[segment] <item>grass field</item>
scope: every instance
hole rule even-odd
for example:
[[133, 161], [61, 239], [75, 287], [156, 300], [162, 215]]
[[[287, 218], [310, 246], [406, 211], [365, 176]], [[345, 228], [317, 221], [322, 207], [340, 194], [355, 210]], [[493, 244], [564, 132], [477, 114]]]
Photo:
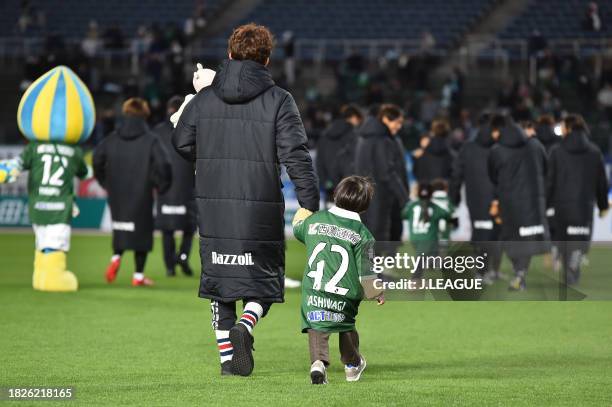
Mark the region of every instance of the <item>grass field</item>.
[[[506, 406], [523, 405], [612, 406], [612, 302], [598, 301], [568, 302], [513, 302], [391, 301], [382, 307], [364, 302], [358, 320], [363, 352], [369, 363], [360, 383], [345, 383], [334, 337], [328, 387], [309, 385], [307, 340], [299, 331], [299, 290], [288, 290], [285, 304], [277, 304], [256, 329], [255, 372], [250, 378], [220, 377], [218, 357], [210, 324], [208, 303], [197, 298], [197, 278], [164, 278], [159, 240], [146, 268], [158, 284], [151, 289], [131, 287], [132, 258], [126, 258], [118, 281], [110, 287], [103, 281], [103, 271], [110, 254], [109, 236], [74, 236], [68, 267], [78, 274], [82, 290], [73, 294], [37, 293], [30, 288], [34, 237], [30, 234], [1, 234], [0, 245], [0, 386], [76, 386], [76, 398], [65, 405], [216, 405], [309, 405], [313, 406], [352, 405], [461, 405]], [[299, 279], [305, 261], [303, 249], [295, 242], [288, 242], [287, 274]], [[600, 249], [599, 255], [607, 259], [607, 249]], [[196, 253], [192, 259], [194, 266], [200, 260]], [[22, 407], [32, 402], [11, 402]]]

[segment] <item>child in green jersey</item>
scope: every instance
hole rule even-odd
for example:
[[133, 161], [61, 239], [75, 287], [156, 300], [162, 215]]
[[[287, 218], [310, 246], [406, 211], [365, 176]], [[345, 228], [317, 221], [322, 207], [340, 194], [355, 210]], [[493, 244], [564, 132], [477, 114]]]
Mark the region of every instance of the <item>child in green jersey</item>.
[[[439, 251], [440, 227], [439, 229], [440, 221], [444, 220], [448, 223], [451, 219], [451, 212], [439, 206], [432, 201], [432, 188], [430, 184], [420, 184], [418, 188], [418, 200], [408, 203], [404, 208], [402, 212], [402, 217], [408, 221], [410, 240], [417, 256], [421, 255], [430, 256], [438, 255]], [[423, 269], [414, 270], [413, 278], [422, 278]]]
[[298, 211], [293, 226], [295, 237], [306, 245], [308, 259], [302, 285], [302, 332], [308, 333], [311, 362], [310, 376], [313, 384], [327, 384], [326, 368], [329, 364], [329, 338], [332, 333], [339, 332], [339, 338], [341, 359], [345, 366], [346, 381], [358, 381], [367, 363], [359, 351], [359, 337], [355, 327], [355, 318], [362, 298], [377, 298], [379, 304], [384, 303], [381, 290], [375, 286], [376, 277], [371, 268], [374, 238], [370, 232], [361, 221], [359, 214], [367, 209], [374, 192], [373, 186], [366, 177], [351, 176], [342, 180], [334, 190], [334, 206], [328, 210], [320, 211], [305, 218]]

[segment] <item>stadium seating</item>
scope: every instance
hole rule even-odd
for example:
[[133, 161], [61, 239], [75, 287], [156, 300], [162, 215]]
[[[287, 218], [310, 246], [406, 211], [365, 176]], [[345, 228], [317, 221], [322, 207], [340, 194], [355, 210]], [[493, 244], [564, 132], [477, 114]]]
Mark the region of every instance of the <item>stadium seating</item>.
[[534, 29], [538, 29], [544, 38], [551, 39], [562, 39], [610, 37], [612, 33], [612, 25], [608, 22], [612, 21], [612, 8], [610, 2], [599, 1], [599, 14], [602, 21], [602, 30], [598, 32], [587, 31], [582, 28], [582, 22], [589, 2], [584, 0], [534, 0], [523, 13], [512, 21], [501, 33], [500, 37], [510, 39], [522, 39], [529, 38]]
[[[133, 36], [140, 25], [149, 25], [154, 22], [182, 24], [186, 18], [193, 14], [195, 2], [191, 0], [142, 0], [138, 1], [110, 0], [31, 0], [30, 3], [35, 9], [43, 11], [46, 17], [47, 27], [52, 27], [54, 31], [68, 38], [80, 38], [84, 36], [90, 21], [96, 20], [102, 30], [111, 25], [117, 25], [122, 29], [126, 36]], [[20, 0], [5, 0], [0, 2], [0, 36], [11, 36], [15, 34], [16, 24], [20, 14]], [[218, 7], [222, 0], [207, 0], [205, 3], [207, 15], [211, 13]]]
[[291, 30], [299, 39], [419, 39], [424, 31], [430, 31], [436, 39], [438, 48], [447, 48], [456, 41], [476, 22], [480, 19], [495, 2], [495, 0], [381, 0], [377, 1], [365, 0], [267, 0], [260, 3], [242, 22], [252, 21], [269, 26], [276, 35], [280, 35], [287, 30]]

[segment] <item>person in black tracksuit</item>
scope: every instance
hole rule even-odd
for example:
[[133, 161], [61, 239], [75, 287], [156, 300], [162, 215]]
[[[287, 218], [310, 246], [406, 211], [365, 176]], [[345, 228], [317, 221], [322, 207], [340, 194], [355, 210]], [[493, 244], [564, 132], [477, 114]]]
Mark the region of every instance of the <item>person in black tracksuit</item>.
[[593, 218], [593, 208], [596, 203], [602, 217], [609, 210], [608, 196], [609, 183], [602, 154], [598, 147], [589, 140], [587, 127], [580, 115], [568, 115], [563, 122], [563, 140], [550, 151], [547, 193], [549, 207], [553, 209], [554, 234], [553, 238], [557, 243], [563, 266], [565, 280], [566, 284], [575, 284], [579, 282], [582, 256], [588, 251], [592, 234]]
[[355, 130], [362, 122], [363, 117], [359, 109], [353, 105], [347, 105], [342, 107], [340, 114], [341, 117], [333, 121], [321, 136], [317, 144], [317, 148], [316, 169], [319, 180], [320, 188], [324, 193], [326, 202], [333, 202], [333, 191], [335, 187], [344, 176], [350, 175], [350, 170], [344, 169], [348, 166], [352, 165], [352, 157], [342, 157], [346, 154], [345, 150], [350, 150], [354, 152], [354, 147], [356, 139]]
[[508, 289], [515, 290], [524, 290], [526, 286], [525, 278], [532, 255], [545, 253], [550, 247], [550, 238], [546, 215], [546, 195], [545, 182], [547, 159], [545, 149], [536, 138], [528, 138], [520, 127], [505, 116], [495, 115], [491, 121], [492, 135], [496, 143], [491, 149], [488, 160], [488, 174], [495, 188], [496, 199], [491, 206], [490, 212], [501, 225], [501, 234], [502, 246], [512, 263], [515, 274]]
[[[403, 231], [403, 221], [402, 214], [403, 206], [400, 206], [401, 202], [399, 200], [395, 200], [391, 210], [391, 222], [390, 241], [395, 242], [394, 247], [399, 247], [401, 243]], [[393, 160], [397, 166], [397, 170], [400, 176], [402, 183], [410, 194], [410, 183], [408, 177], [408, 173], [406, 161], [406, 151], [402, 139], [398, 136], [394, 136], [394, 140], [396, 141], [396, 148], [395, 156]]]
[[448, 137], [450, 129], [448, 123], [443, 120], [433, 120], [431, 127], [431, 137], [426, 140], [427, 145], [423, 148], [419, 148], [413, 153], [414, 157], [414, 162], [413, 167], [414, 175], [418, 183], [429, 184], [435, 179], [441, 179], [449, 181], [451, 177], [452, 171], [453, 154], [449, 148]]
[[363, 218], [365, 224], [378, 242], [387, 242], [391, 240], [393, 213], [393, 208], [402, 209], [409, 200], [409, 187], [407, 181], [405, 159], [395, 138], [403, 123], [403, 116], [401, 110], [395, 105], [382, 105], [379, 110], [378, 116], [367, 118], [359, 130], [359, 137], [356, 148], [355, 157], [355, 174], [369, 177], [375, 182], [375, 193], [371, 203]]
[[106, 273], [106, 278], [109, 283], [114, 281], [118, 272], [123, 252], [127, 250], [134, 250], [136, 266], [132, 284], [136, 286], [145, 285], [152, 285], [152, 281], [144, 276], [144, 268], [148, 252], [153, 248], [153, 192], [155, 188], [163, 194], [170, 186], [172, 181], [172, 174], [167, 153], [161, 145], [157, 138], [149, 129], [146, 120], [150, 113], [146, 101], [137, 98], [127, 99], [123, 106], [123, 120], [118, 129], [103, 140], [95, 149], [93, 159], [94, 174], [100, 185], [106, 189], [112, 218], [112, 247], [114, 253]]
[[[194, 275], [188, 262], [196, 226], [196, 211], [194, 193], [194, 180], [195, 176], [193, 163], [186, 160], [176, 152], [171, 142], [171, 138], [174, 129], [172, 124], [169, 120], [165, 120], [153, 129], [158, 138], [161, 145], [168, 151], [173, 177], [173, 182], [169, 189], [163, 193], [158, 193], [156, 208], [156, 227], [162, 231], [163, 257], [168, 276], [175, 276], [175, 269], [178, 264], [186, 276]], [[167, 101], [167, 116], [169, 117], [178, 110], [184, 98], [176, 96]], [[182, 231], [182, 241], [177, 254], [174, 234], [177, 230]]]
[[[222, 62], [211, 86], [203, 88], [184, 108], [172, 138], [175, 149], [184, 157], [196, 163], [195, 183], [202, 268], [199, 296], [211, 300], [214, 328], [220, 353], [222, 374], [250, 375], [254, 366], [252, 349], [254, 326], [268, 311], [272, 303], [284, 302], [285, 243], [284, 228], [284, 202], [280, 177], [282, 164], [295, 186], [297, 199], [301, 207], [314, 212], [319, 208], [318, 182], [307, 146], [307, 137], [298, 109], [290, 93], [275, 85], [267, 66], [272, 48], [272, 35], [265, 27], [249, 24], [234, 29], [229, 41], [229, 58]], [[242, 314], [237, 323], [236, 301], [245, 303]]]
[[501, 246], [499, 240], [500, 227], [489, 213], [490, 204], [495, 198], [494, 186], [488, 175], [488, 158], [494, 142], [489, 124], [491, 118], [489, 114], [483, 114], [479, 119], [479, 127], [475, 138], [465, 143], [462, 147], [454, 161], [449, 194], [451, 202], [455, 207], [459, 206], [461, 199], [461, 186], [465, 184], [465, 197], [470, 216], [472, 231], [471, 240], [478, 253], [487, 255], [487, 265], [486, 272], [482, 274], [487, 283], [499, 277], [499, 269], [502, 257]]
[[[554, 132], [555, 122], [555, 118], [551, 115], [546, 114], [539, 117], [535, 129], [536, 137], [542, 144], [545, 147], [547, 154], [550, 154], [551, 149], [559, 143], [562, 139]], [[555, 232], [555, 224], [551, 210], [547, 207], [547, 219], [551, 236], [553, 239], [551, 249], [552, 260], [555, 265], [560, 264], [559, 260], [559, 252], [554, 238]]]

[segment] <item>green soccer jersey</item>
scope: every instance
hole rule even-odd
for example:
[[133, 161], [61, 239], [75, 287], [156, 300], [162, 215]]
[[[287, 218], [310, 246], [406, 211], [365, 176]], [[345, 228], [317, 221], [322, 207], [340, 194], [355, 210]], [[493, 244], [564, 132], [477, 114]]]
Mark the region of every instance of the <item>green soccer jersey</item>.
[[307, 263], [303, 278], [301, 311], [303, 332], [309, 329], [313, 329], [325, 332], [341, 332], [353, 330], [359, 304], [363, 297], [363, 289], [361, 285], [361, 277], [372, 276], [371, 263], [374, 239], [371, 232], [360, 222], [359, 214], [336, 207], [318, 212], [293, 226], [295, 237], [306, 245], [307, 253]]
[[454, 207], [450, 201], [447, 192], [443, 191], [435, 191], [432, 195], [431, 201], [442, 209], [448, 212], [448, 216], [449, 217], [440, 219], [438, 224], [439, 230], [439, 239], [446, 241], [450, 240], [451, 228], [449, 218], [454, 211]]
[[71, 221], [74, 190], [73, 180], [75, 176], [82, 178], [87, 177], [88, 169], [83, 157], [83, 151], [78, 147], [55, 142], [30, 142], [20, 156], [22, 170], [29, 170], [28, 183], [29, 205], [29, 214], [31, 222], [38, 225], [57, 224], [67, 224]]
[[439, 236], [439, 222], [442, 220], [449, 220], [450, 213], [432, 202], [429, 202], [426, 207], [429, 215], [427, 220], [424, 219], [423, 214], [424, 209], [421, 200], [417, 200], [409, 203], [404, 209], [402, 213], [404, 219], [408, 220], [409, 228], [410, 240], [414, 245], [417, 251], [430, 252], [437, 247]]

